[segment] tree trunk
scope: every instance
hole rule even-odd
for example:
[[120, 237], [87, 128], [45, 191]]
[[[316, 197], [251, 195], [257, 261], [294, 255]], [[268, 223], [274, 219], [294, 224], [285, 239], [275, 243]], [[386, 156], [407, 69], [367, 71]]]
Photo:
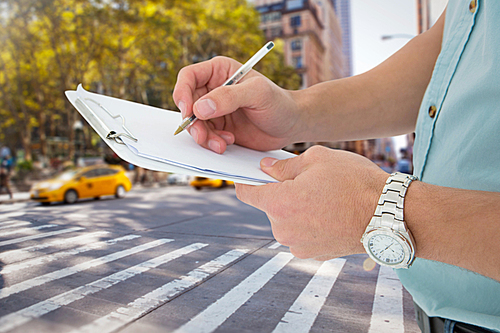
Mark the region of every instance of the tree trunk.
[[46, 125], [46, 114], [43, 110], [41, 111], [40, 111], [38, 116], [39, 116], [38, 120], [39, 124], [40, 147], [41, 154], [44, 160], [47, 158], [48, 150], [47, 146]]

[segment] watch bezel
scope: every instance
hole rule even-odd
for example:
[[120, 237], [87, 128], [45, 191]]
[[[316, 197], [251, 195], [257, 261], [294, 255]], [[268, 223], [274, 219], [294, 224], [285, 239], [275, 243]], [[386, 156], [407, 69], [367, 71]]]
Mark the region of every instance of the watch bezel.
[[[380, 265], [381, 265], [393, 268], [407, 268], [413, 263], [414, 257], [414, 248], [411, 234], [408, 232], [408, 237], [400, 232], [392, 229], [383, 227], [378, 227], [380, 228], [375, 228], [365, 233], [362, 240], [363, 245], [366, 251], [370, 258]], [[369, 244], [370, 239], [377, 235], [383, 235], [388, 236], [394, 239], [402, 246], [404, 254], [403, 260], [401, 262], [394, 264], [390, 264], [386, 262], [379, 259], [379, 258], [372, 254]]]

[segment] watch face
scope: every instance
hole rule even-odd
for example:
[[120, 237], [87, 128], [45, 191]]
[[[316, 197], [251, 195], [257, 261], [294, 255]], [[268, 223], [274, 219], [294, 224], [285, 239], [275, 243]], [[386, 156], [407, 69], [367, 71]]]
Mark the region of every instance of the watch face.
[[368, 243], [368, 247], [371, 253], [382, 262], [386, 263], [388, 265], [395, 265], [401, 263], [405, 257], [405, 253], [403, 247], [397, 240], [392, 237], [388, 235], [382, 234], [376, 234], [369, 239]]

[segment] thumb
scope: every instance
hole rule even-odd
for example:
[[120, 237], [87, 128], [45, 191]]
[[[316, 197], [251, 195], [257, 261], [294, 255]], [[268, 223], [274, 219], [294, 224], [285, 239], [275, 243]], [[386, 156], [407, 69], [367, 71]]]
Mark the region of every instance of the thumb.
[[219, 87], [209, 92], [194, 103], [193, 111], [197, 118], [204, 120], [223, 116], [231, 113], [242, 107], [254, 108], [259, 107], [259, 103], [262, 104], [262, 100], [266, 100], [270, 98], [271, 93], [271, 89], [268, 89], [268, 82], [264, 79], [256, 77], [248, 79], [236, 85], [224, 86]]
[[277, 159], [268, 157], [261, 160], [260, 164], [263, 171], [272, 177], [281, 182], [287, 180], [292, 180], [296, 177], [303, 172], [303, 168], [299, 158], [300, 156], [282, 160]]

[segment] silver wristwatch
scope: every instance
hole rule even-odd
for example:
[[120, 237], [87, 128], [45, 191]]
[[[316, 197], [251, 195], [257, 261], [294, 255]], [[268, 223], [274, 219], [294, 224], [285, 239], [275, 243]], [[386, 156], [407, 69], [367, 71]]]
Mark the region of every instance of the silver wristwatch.
[[396, 172], [391, 174], [384, 187], [375, 212], [361, 239], [365, 249], [369, 256], [378, 264], [395, 268], [407, 268], [413, 263], [415, 252], [415, 244], [413, 238], [404, 221], [404, 199], [408, 188], [411, 182], [418, 179], [414, 176]]

